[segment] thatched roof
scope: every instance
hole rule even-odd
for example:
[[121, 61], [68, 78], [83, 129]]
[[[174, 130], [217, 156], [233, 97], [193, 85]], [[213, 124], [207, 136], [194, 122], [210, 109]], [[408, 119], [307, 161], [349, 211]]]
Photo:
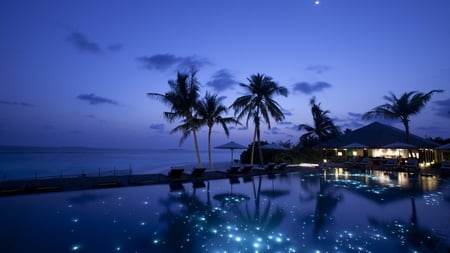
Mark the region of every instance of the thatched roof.
[[[354, 143], [359, 143], [364, 145], [370, 148], [382, 148], [387, 145], [397, 142], [406, 142], [406, 135], [405, 131], [398, 129], [394, 127], [382, 124], [378, 122], [375, 122], [360, 128], [352, 131], [346, 134], [332, 139], [318, 146], [325, 148], [341, 148], [346, 145]], [[409, 140], [409, 144], [413, 145], [418, 148], [434, 148], [439, 144], [425, 139], [410, 133]]]

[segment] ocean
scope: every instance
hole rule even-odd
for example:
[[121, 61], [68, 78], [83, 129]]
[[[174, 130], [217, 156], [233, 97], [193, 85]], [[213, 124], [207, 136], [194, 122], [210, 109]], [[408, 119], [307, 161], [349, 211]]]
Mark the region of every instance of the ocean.
[[[190, 169], [196, 166], [196, 160], [195, 151], [191, 150], [177, 149], [119, 149], [97, 148], [67, 147], [20, 147], [0, 146], [0, 180], [39, 178], [76, 176], [81, 174], [92, 175], [106, 175], [116, 173], [124, 174], [130, 171], [134, 174], [161, 173], [167, 173], [171, 166], [185, 166], [186, 169]], [[212, 156], [215, 169], [223, 169], [231, 164], [231, 150], [226, 150], [212, 149]], [[208, 159], [207, 150], [200, 152], [201, 159], [204, 167], [208, 167]], [[240, 152], [234, 151], [234, 158], [239, 158]]]

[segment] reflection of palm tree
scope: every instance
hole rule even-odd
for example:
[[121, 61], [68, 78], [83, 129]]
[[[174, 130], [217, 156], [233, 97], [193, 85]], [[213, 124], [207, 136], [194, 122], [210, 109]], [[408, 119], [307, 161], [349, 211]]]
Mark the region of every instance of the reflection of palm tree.
[[331, 118], [326, 115], [330, 112], [327, 110], [323, 111], [320, 107], [320, 103], [316, 105], [315, 96], [310, 100], [311, 110], [312, 113], [314, 126], [311, 126], [307, 124], [299, 124], [299, 130], [305, 129], [308, 132], [301, 136], [302, 142], [316, 138], [319, 143], [327, 140], [340, 134], [339, 128], [335, 126]]
[[433, 93], [439, 93], [444, 91], [442, 90], [433, 90], [425, 94], [415, 91], [403, 93], [401, 97], [397, 98], [392, 92], [389, 96], [384, 96], [384, 99], [388, 101], [388, 103], [378, 106], [367, 112], [363, 115], [363, 119], [371, 119], [376, 117], [380, 117], [390, 119], [400, 119], [405, 128], [406, 138], [406, 142], [409, 143], [409, 126], [410, 116], [418, 114], [421, 110], [431, 98]]
[[[314, 238], [318, 238], [319, 234], [324, 230], [327, 223], [327, 218], [329, 218], [332, 212], [336, 209], [337, 205], [342, 199], [342, 195], [337, 195], [331, 185], [325, 182], [325, 179], [321, 176], [318, 181], [316, 177], [307, 177], [305, 181], [305, 185], [308, 185], [307, 190], [309, 197], [307, 195], [306, 200], [312, 200], [311, 196], [314, 191], [310, 190], [318, 184], [318, 190], [315, 194], [316, 202], [316, 208], [314, 214], [314, 225], [313, 232]], [[308, 181], [312, 181], [316, 183], [314, 184], [308, 183]], [[302, 197], [301, 197], [303, 201], [306, 197]]]
[[182, 119], [182, 124], [174, 128], [171, 132], [172, 133], [180, 131], [183, 133], [180, 143], [184, 142], [192, 132], [193, 135], [198, 167], [201, 167], [201, 162], [197, 138], [197, 132], [200, 127], [200, 121], [194, 117], [196, 109], [198, 105], [199, 95], [199, 85], [196, 76], [196, 71], [192, 70], [190, 74], [177, 72], [177, 80], [171, 80], [168, 82], [171, 90], [163, 94], [157, 93], [148, 93], [148, 96], [158, 99], [171, 108], [170, 112], [164, 112], [164, 117], [171, 123], [178, 119]]
[[404, 224], [400, 222], [396, 221], [392, 222], [382, 222], [374, 218], [369, 218], [369, 222], [374, 226], [382, 229], [386, 235], [397, 235], [401, 241], [400, 242], [400, 246], [407, 247], [415, 252], [422, 252], [424, 249], [424, 247], [431, 252], [437, 252], [438, 242], [441, 240], [436, 236], [434, 236], [432, 231], [427, 229], [421, 228], [418, 223], [414, 196], [411, 196], [412, 213], [409, 224]]
[[270, 117], [274, 118], [276, 122], [282, 121], [285, 117], [278, 103], [272, 98], [276, 95], [288, 96], [288, 92], [287, 88], [280, 86], [269, 76], [259, 73], [252, 75], [249, 79], [248, 77], [249, 84], [240, 83], [240, 86], [246, 90], [248, 94], [237, 98], [231, 106], [235, 111], [238, 120], [247, 117], [246, 124], [248, 127], [248, 122], [252, 117], [255, 127], [252, 145], [251, 158], [251, 164], [253, 164], [255, 143], [256, 139], [258, 141], [259, 157], [262, 164], [262, 154], [260, 136], [260, 128], [261, 120], [264, 120], [268, 124], [268, 128], [271, 129]]
[[222, 117], [222, 114], [227, 113], [227, 108], [221, 104], [222, 100], [226, 97], [217, 97], [217, 95], [212, 95], [207, 92], [203, 100], [200, 101], [198, 109], [198, 114], [203, 122], [208, 128], [208, 153], [209, 165], [212, 170], [213, 167], [211, 153], [211, 139], [212, 127], [216, 124], [220, 124], [224, 130], [226, 136], [229, 136], [229, 131], [227, 125], [231, 123], [238, 124], [239, 122], [232, 117]]

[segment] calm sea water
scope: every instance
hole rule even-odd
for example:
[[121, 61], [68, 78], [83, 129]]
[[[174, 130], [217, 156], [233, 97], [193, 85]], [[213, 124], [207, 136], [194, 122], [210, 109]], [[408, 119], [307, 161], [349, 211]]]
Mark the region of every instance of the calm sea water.
[[207, 181], [200, 184], [185, 183], [173, 190], [169, 185], [157, 185], [4, 197], [0, 197], [0, 252], [148, 252], [159, 253], [174, 252], [210, 253], [222, 252], [246, 252], [259, 253], [288, 252], [447, 252], [450, 248], [450, 181], [432, 177], [414, 177], [406, 173], [387, 173], [374, 171], [370, 173], [351, 173], [338, 169], [312, 173], [300, 173]]
[[[116, 170], [127, 170], [131, 169], [133, 174], [156, 173], [166, 173], [171, 166], [186, 166], [186, 168], [190, 168], [196, 165], [195, 151], [178, 149], [160, 150], [115, 149], [68, 148], [48, 148], [26, 147], [0, 147], [0, 180], [39, 177], [68, 176], [84, 174], [90, 174], [107, 173]], [[231, 154], [229, 150], [220, 150], [214, 149], [212, 152], [213, 162], [217, 168], [222, 168], [231, 163]], [[208, 167], [208, 158], [207, 151], [202, 151], [200, 155], [204, 166]], [[238, 151], [233, 156], [238, 157]]]

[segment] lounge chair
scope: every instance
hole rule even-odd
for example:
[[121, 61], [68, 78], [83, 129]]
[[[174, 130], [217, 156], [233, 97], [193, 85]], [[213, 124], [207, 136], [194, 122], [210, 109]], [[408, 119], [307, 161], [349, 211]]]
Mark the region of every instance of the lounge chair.
[[389, 170], [393, 169], [397, 169], [399, 166], [399, 160], [396, 158], [391, 158], [387, 159], [386, 163], [382, 166], [385, 166], [383, 167]]
[[237, 174], [239, 172], [240, 166], [234, 166], [234, 165], [230, 167], [227, 171], [228, 174]]
[[181, 175], [182, 177], [184, 171], [184, 167], [172, 167], [168, 174], [168, 177], [172, 179], [177, 179], [181, 178]]
[[414, 158], [408, 158], [405, 163], [403, 167], [406, 170], [411, 171], [415, 171], [419, 168], [418, 165], [418, 160]]
[[371, 167], [372, 163], [372, 159], [369, 157], [365, 157], [363, 158], [358, 162], [357, 163], [358, 166], [363, 168], [366, 169]]
[[240, 171], [241, 173], [246, 174], [247, 174], [252, 170], [253, 166], [254, 165], [245, 165]]
[[268, 163], [264, 169], [266, 172], [272, 172], [275, 168], [275, 163]]
[[442, 177], [446, 177], [444, 178], [450, 177], [450, 160], [445, 160], [447, 161], [443, 161], [440, 168], [440, 176]]
[[275, 166], [276, 171], [277, 170], [284, 170], [287, 166], [289, 164], [285, 163], [281, 163]]
[[351, 157], [346, 161], [345, 160], [344, 165], [348, 168], [356, 166], [357, 161], [356, 157]]
[[197, 177], [202, 177], [206, 169], [207, 168], [194, 168], [192, 172], [191, 171], [191, 176], [194, 177], [199, 178]]

